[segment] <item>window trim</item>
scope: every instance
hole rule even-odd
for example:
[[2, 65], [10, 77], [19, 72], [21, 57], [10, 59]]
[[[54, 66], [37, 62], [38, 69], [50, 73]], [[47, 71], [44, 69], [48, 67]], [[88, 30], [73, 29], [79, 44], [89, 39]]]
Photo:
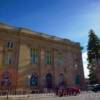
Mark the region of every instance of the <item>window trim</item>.
[[14, 42], [12, 41], [7, 41], [6, 44], [6, 48], [13, 48], [14, 46]]
[[8, 65], [13, 64], [13, 59], [11, 54], [7, 54], [6, 56], [5, 54], [5, 58], [4, 61], [5, 65]]
[[39, 49], [37, 48], [30, 48], [30, 52], [31, 62], [30, 60], [31, 64], [38, 64], [39, 62]]
[[52, 53], [51, 49], [45, 49], [45, 64], [51, 65], [52, 63]]

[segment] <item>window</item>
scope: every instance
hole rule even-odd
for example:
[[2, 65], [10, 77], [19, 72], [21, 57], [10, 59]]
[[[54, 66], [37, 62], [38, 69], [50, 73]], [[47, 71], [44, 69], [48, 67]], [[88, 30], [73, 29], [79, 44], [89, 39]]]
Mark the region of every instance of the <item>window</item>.
[[62, 59], [62, 54], [59, 50], [57, 53], [58, 59]]
[[45, 64], [51, 64], [52, 62], [52, 55], [50, 49], [46, 49], [45, 52]]
[[61, 52], [59, 51], [57, 51], [57, 63], [60, 67], [64, 62], [63, 61], [63, 56]]
[[31, 63], [33, 64], [37, 64], [38, 63], [39, 55], [39, 50], [37, 49], [32, 49], [31, 47], [30, 51], [31, 57]]
[[12, 55], [8, 54], [7, 54], [5, 58], [5, 64], [12, 64]]
[[76, 75], [75, 79], [75, 83], [76, 85], [80, 85], [80, 75]]
[[13, 48], [14, 43], [12, 41], [8, 41], [6, 45], [7, 48]]

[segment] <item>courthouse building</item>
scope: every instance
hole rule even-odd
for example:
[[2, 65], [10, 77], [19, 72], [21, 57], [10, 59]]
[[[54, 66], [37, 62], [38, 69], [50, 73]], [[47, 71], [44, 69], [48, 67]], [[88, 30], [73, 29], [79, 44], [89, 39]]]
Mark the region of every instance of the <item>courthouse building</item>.
[[82, 55], [80, 47], [80, 44], [76, 42], [73, 42], [67, 39], [62, 39], [55, 36], [51, 36], [40, 32], [35, 32], [25, 28], [20, 28], [14, 27], [4, 24], [1, 23], [0, 26], [0, 89], [4, 89], [9, 87], [12, 89], [27, 89], [33, 87], [41, 89], [48, 88], [46, 89], [51, 89], [59, 86], [62, 85], [70, 87], [76, 86], [81, 87], [85, 86], [84, 85], [84, 77], [82, 59]]

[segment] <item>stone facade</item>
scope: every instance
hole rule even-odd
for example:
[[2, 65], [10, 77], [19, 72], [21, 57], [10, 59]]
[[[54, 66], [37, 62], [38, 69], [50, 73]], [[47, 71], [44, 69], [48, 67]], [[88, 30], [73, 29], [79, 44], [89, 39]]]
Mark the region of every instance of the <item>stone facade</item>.
[[[64, 83], [68, 86], [76, 86], [83, 87], [84, 85], [84, 75], [83, 70], [82, 57], [80, 48], [80, 44], [78, 43], [73, 42], [67, 39], [64, 39], [58, 38], [54, 36], [50, 36], [43, 33], [35, 32], [32, 31], [28, 29], [22, 28], [18, 28], [12, 27], [8, 25], [2, 24], [0, 24], [0, 79], [1, 83], [0, 85], [2, 89], [2, 82], [4, 82], [6, 86], [6, 82], [2, 80], [6, 80], [10, 81], [8, 85], [10, 84], [11, 88], [14, 89], [23, 88], [21, 89], [30, 88], [30, 79], [32, 79], [32, 75], [34, 76], [35, 73], [36, 77], [36, 80], [34, 84], [34, 82], [35, 78], [33, 77], [33, 82], [32, 84], [42, 89], [47, 87], [50, 88], [54, 88], [58, 86], [59, 86], [60, 81], [64, 81]], [[33, 63], [31, 62], [30, 49], [37, 49], [38, 51], [38, 55], [36, 55], [38, 60], [37, 63]], [[49, 50], [51, 62], [49, 64], [45, 62], [46, 53], [46, 49], [48, 49]], [[6, 55], [9, 59], [8, 58], [8, 63], [6, 63], [5, 58], [6, 60]], [[48, 87], [49, 84], [52, 87]], [[9, 55], [9, 57], [8, 57], [7, 55]], [[10, 44], [10, 48], [9, 46]], [[36, 82], [37, 80], [37, 84]]]

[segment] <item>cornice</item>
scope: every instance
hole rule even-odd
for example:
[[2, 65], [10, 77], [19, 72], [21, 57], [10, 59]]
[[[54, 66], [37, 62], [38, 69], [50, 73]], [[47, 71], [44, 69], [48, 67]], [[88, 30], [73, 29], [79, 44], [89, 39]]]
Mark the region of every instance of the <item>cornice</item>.
[[40, 32], [36, 32], [26, 28], [19, 27], [19, 28], [12, 26], [2, 23], [0, 23], [0, 30], [3, 30], [7, 32], [8, 33], [10, 33], [10, 31], [15, 33], [13, 34], [19, 35], [24, 37], [25, 36], [29, 37], [30, 38], [38, 38], [36, 39], [40, 38], [38, 39], [43, 40], [49, 41], [55, 43], [61, 44], [69, 46], [72, 46], [78, 48], [76, 47], [80, 47], [80, 44], [78, 42], [74, 42], [68, 39], [65, 39], [54, 36], [48, 35], [44, 33]]

